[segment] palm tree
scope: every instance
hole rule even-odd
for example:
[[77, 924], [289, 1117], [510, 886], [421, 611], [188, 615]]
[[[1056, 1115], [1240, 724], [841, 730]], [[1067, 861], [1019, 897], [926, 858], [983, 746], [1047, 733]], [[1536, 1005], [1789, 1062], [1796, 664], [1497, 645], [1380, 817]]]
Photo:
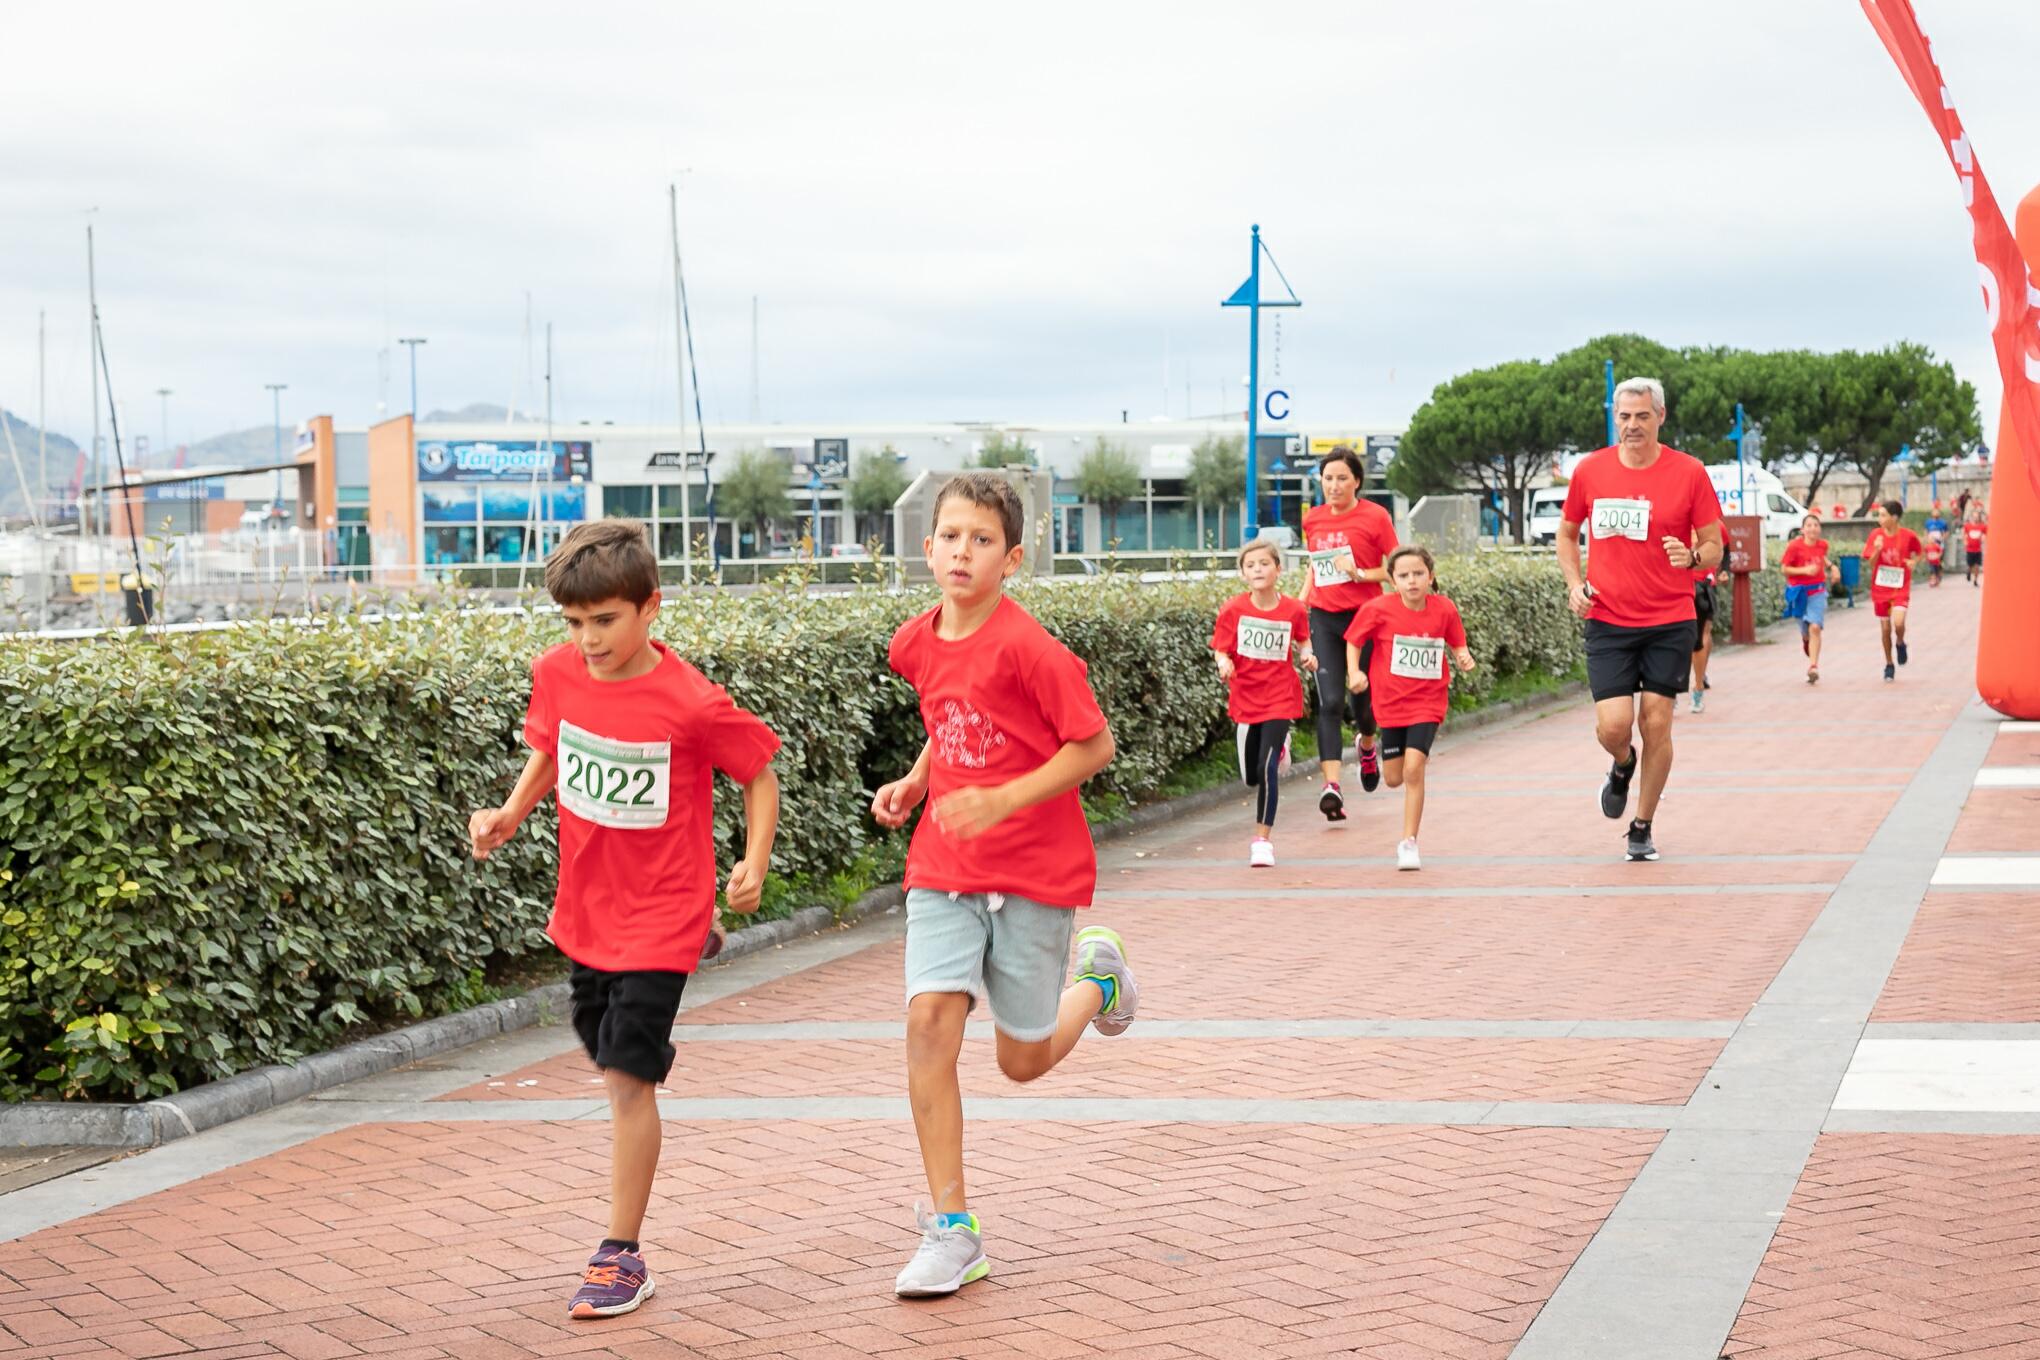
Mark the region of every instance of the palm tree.
[[1143, 480], [1139, 465], [1126, 448], [1101, 436], [1082, 459], [1074, 479], [1079, 496], [1099, 506], [1103, 517], [1105, 539], [1111, 543], [1118, 511], [1127, 502], [1141, 495]]
[[1227, 506], [1239, 507], [1242, 503], [1245, 473], [1244, 438], [1241, 434], [1222, 437], [1207, 437], [1193, 449], [1190, 467], [1185, 479], [1185, 492], [1191, 503], [1202, 510], [1215, 511], [1217, 516], [1216, 547], [1228, 546], [1223, 523]]
[[789, 518], [793, 510], [787, 493], [788, 475], [786, 467], [769, 452], [755, 449], [736, 452], [728, 472], [715, 488], [715, 501], [718, 512], [737, 523], [753, 525], [755, 554], [763, 557], [769, 538], [769, 527], [772, 521]]

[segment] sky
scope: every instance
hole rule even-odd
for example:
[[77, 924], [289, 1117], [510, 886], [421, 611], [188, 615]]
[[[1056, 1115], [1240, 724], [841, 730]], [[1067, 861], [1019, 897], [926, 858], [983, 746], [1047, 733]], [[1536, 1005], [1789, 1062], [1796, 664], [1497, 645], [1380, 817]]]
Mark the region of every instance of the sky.
[[[1854, 0], [1589, 0], [1295, 3], [778, 4], [409, 4], [168, 6], [106, 0], [13, 13], [0, 125], [0, 405], [35, 419], [37, 312], [48, 313], [48, 426], [78, 437], [90, 431], [84, 228], [93, 225], [108, 360], [127, 430], [161, 441], [165, 387], [171, 443], [270, 422], [276, 381], [285, 427], [317, 413], [357, 426], [410, 407], [404, 336], [416, 336], [420, 409], [488, 402], [541, 412], [544, 330], [551, 325], [557, 421], [672, 421], [677, 386], [668, 185], [675, 183], [705, 416], [716, 424], [751, 415], [753, 298], [761, 417], [808, 427], [955, 419], [1027, 423], [1144, 420], [1243, 409], [1247, 320], [1217, 304], [1245, 278], [1253, 222], [1305, 305], [1262, 323], [1265, 383], [1289, 390], [1301, 425], [1397, 425], [1454, 373], [1632, 330], [1668, 343], [1833, 349], [1923, 341], [1975, 383], [1992, 440], [2000, 401], [1961, 198], [1946, 156]], [[2040, 179], [2040, 7], [2029, 0], [1915, 0], [1981, 163], [2007, 213]]]

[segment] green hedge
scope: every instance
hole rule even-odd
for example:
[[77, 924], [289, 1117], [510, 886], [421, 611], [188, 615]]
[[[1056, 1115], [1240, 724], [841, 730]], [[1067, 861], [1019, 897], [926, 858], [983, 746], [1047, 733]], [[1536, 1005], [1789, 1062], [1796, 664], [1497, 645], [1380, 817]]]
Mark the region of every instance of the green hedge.
[[[147, 1097], [325, 1046], [357, 1029], [473, 1003], [482, 969], [543, 951], [554, 859], [551, 804], [484, 865], [466, 854], [467, 813], [502, 800], [523, 757], [520, 734], [531, 656], [563, 635], [556, 615], [490, 615], [447, 607], [384, 622], [337, 620], [315, 629], [278, 625], [168, 638], [0, 642], [0, 1096]], [[885, 644], [899, 623], [934, 597], [869, 590], [818, 597], [773, 591], [741, 597], [711, 592], [668, 599], [658, 634], [780, 733], [784, 810], [773, 871], [817, 892], [845, 873], [896, 870], [904, 841], [870, 823], [867, 791], [904, 770], [923, 739], [909, 689], [884, 668]], [[1216, 606], [1239, 587], [1223, 577], [1148, 586], [1110, 576], [1027, 588], [1022, 602], [1086, 659], [1120, 755], [1089, 789], [1115, 803], [1153, 796], [1176, 768], [1230, 735], [1207, 643]], [[1442, 582], [1460, 601], [1481, 668], [1463, 703], [1516, 676], [1571, 674], [1581, 655], [1551, 558], [1497, 555], [1441, 564]], [[736, 848], [738, 801], [726, 786], [716, 808], [719, 845]]]

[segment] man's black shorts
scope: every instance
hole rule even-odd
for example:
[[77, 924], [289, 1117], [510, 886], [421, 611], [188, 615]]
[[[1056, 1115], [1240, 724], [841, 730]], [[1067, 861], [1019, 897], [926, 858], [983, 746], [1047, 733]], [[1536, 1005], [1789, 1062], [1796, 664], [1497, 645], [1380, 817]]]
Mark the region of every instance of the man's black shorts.
[[677, 1055], [670, 1036], [688, 974], [668, 971], [605, 972], [574, 962], [570, 974], [570, 1008], [572, 1022], [589, 1056], [601, 1068], [617, 1070], [654, 1084], [664, 1082]]
[[1429, 756], [1439, 725], [1434, 721], [1403, 726], [1381, 726], [1379, 739], [1381, 759], [1391, 761], [1400, 758], [1409, 750], [1419, 751]]
[[1689, 685], [1695, 626], [1690, 620], [1649, 627], [1621, 627], [1598, 620], [1586, 621], [1584, 642], [1590, 691], [1596, 701], [1647, 692], [1671, 697], [1685, 692]]

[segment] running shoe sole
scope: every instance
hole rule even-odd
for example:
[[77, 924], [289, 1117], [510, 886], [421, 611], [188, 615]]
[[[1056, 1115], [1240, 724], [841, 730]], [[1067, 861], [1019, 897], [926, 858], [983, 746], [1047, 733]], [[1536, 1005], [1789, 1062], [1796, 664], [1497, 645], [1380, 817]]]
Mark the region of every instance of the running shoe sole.
[[648, 1275], [644, 1285], [635, 1296], [623, 1303], [599, 1307], [588, 1303], [575, 1303], [570, 1310], [570, 1318], [586, 1319], [619, 1316], [634, 1311], [655, 1294], [656, 1280]]
[[[1115, 980], [1115, 995], [1112, 1007], [1097, 1013], [1090, 1022], [1101, 1035], [1113, 1036], [1124, 1032], [1134, 1020], [1138, 1007], [1139, 989], [1130, 967], [1130, 961], [1122, 939], [1117, 933], [1104, 926], [1089, 926], [1078, 932], [1076, 940], [1079, 977], [1110, 976]], [[1098, 953], [1107, 950], [1117, 965], [1116, 973], [1098, 966]]]
[[1339, 791], [1327, 788], [1321, 795], [1319, 802], [1320, 812], [1329, 820], [1335, 821], [1344, 819], [1346, 815], [1343, 809], [1343, 797]]
[[989, 1272], [989, 1261], [982, 1253], [959, 1274], [950, 1280], [938, 1284], [900, 1287], [896, 1285], [896, 1297], [941, 1297], [953, 1294], [967, 1284], [985, 1277]]

